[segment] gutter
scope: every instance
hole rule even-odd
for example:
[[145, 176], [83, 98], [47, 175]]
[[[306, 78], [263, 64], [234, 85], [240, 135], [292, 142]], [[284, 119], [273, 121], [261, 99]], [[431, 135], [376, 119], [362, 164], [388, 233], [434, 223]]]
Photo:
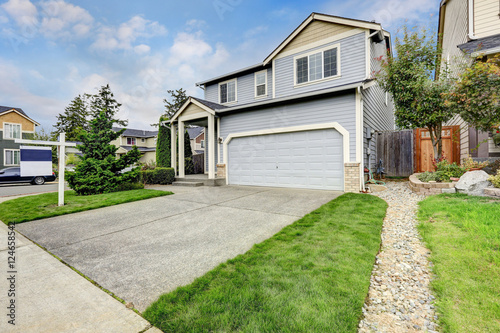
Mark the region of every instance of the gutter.
[[474, 40], [478, 38], [474, 35], [474, 0], [468, 0], [468, 37], [470, 40]]

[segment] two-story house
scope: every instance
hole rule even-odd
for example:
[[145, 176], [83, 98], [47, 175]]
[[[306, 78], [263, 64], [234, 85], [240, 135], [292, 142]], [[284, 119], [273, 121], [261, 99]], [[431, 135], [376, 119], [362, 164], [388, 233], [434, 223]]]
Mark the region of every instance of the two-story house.
[[187, 129], [187, 130], [191, 145], [191, 148], [193, 155], [205, 153], [205, 138], [204, 136], [205, 128], [200, 126], [195, 126]]
[[[496, 0], [442, 0], [440, 4], [439, 19], [439, 34], [438, 43], [442, 50], [442, 69], [447, 65], [451, 74], [456, 76], [463, 69], [463, 65], [469, 64], [471, 60], [479, 55], [490, 57], [500, 53], [500, 2]], [[488, 133], [481, 132], [469, 126], [458, 115], [447, 125], [460, 125], [461, 132], [460, 137], [460, 151], [461, 159], [466, 158], [469, 154], [474, 157], [484, 158], [500, 156], [500, 147], [495, 146]]]
[[[158, 131], [152, 131], [133, 129], [129, 129], [127, 128], [120, 137], [110, 143], [120, 148], [117, 151], [117, 156], [125, 154], [133, 148], [133, 146], [137, 146], [138, 150], [142, 153], [139, 162], [146, 163], [152, 163], [156, 162], [156, 142]], [[116, 132], [123, 128], [113, 127], [113, 130]]]
[[[390, 34], [377, 23], [313, 13], [268, 55], [261, 63], [197, 83], [198, 87], [204, 90], [204, 99], [192, 97], [170, 119], [172, 138], [178, 134], [180, 143], [184, 140], [184, 127], [188, 124], [206, 127], [205, 143], [208, 177], [212, 180], [216, 175], [225, 177], [227, 184], [321, 189], [358, 192], [364, 188], [363, 167], [374, 167], [376, 131], [394, 129], [393, 108], [389, 97], [372, 78], [372, 73], [378, 70], [379, 64], [376, 58], [386, 55], [391, 48]], [[184, 177], [184, 148], [181, 144], [178, 151], [172, 146], [172, 166], [178, 170], [179, 179]], [[175, 156], [180, 155], [178, 168]]]
[[21, 144], [15, 143], [15, 139], [31, 139], [31, 138], [35, 132], [35, 127], [41, 125], [32, 119], [20, 108], [0, 106], [0, 169], [20, 165], [20, 148]]

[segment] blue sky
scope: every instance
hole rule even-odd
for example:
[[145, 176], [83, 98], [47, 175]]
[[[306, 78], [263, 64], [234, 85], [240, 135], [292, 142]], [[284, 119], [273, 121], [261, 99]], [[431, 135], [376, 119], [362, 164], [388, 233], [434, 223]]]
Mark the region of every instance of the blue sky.
[[346, 0], [273, 1], [253, 0], [138, 1], [98, 0], [75, 1], [69, 0], [10, 0], [0, 2], [0, 74], [0, 105], [20, 107], [47, 130], [51, 130], [58, 114], [79, 94], [96, 92], [100, 86], [109, 83], [118, 101], [123, 104], [118, 117], [129, 120], [129, 127], [148, 129], [150, 123], [155, 123], [163, 111], [163, 98], [167, 97], [167, 90], [183, 87], [190, 95], [202, 97], [202, 90], [195, 87], [195, 83], [237, 69], [259, 63], [312, 12], [317, 12], [379, 22], [394, 35], [403, 22], [437, 25], [438, 0]]

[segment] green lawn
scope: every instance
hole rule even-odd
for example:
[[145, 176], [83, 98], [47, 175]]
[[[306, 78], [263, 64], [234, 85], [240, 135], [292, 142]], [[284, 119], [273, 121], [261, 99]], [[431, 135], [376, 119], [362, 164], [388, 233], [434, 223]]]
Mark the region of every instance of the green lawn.
[[380, 233], [387, 206], [384, 201], [374, 196], [359, 194], [344, 194], [288, 226], [271, 238], [255, 246], [246, 253], [220, 265], [189, 285], [162, 296], [143, 313], [146, 319], [165, 332], [356, 332], [369, 286], [372, 268], [380, 246]]
[[7, 224], [11, 222], [18, 223], [40, 219], [83, 211], [135, 201], [167, 195], [173, 194], [170, 192], [146, 189], [135, 190], [116, 192], [104, 194], [85, 196], [77, 196], [74, 191], [65, 191], [65, 205], [61, 207], [57, 206], [58, 200], [58, 192], [23, 197], [10, 200], [0, 203], [0, 220]]
[[438, 312], [440, 316], [440, 324], [445, 332], [500, 332], [500, 200], [492, 200], [488, 198], [474, 197], [469, 197], [465, 195], [448, 195], [444, 194], [427, 198], [420, 203], [419, 218], [421, 222], [419, 229], [428, 247], [432, 252], [431, 258], [436, 279], [431, 283], [436, 295], [436, 303]]

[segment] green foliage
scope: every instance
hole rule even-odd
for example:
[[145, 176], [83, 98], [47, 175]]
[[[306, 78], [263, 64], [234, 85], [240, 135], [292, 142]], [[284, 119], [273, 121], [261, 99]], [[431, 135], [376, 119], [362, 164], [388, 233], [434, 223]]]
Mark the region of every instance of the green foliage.
[[66, 165], [77, 165], [81, 162], [81, 158], [79, 156], [72, 153], [68, 155], [66, 159]]
[[[113, 124], [119, 121], [113, 118], [118, 109], [119, 104], [113, 99], [113, 95], [109, 90], [109, 85], [102, 87], [100, 91], [97, 95], [92, 96], [90, 108], [93, 112], [92, 114], [93, 118], [90, 122], [89, 131], [80, 132], [79, 139], [83, 144], [76, 147], [83, 153], [81, 161], [76, 167], [74, 172], [68, 172], [67, 179], [70, 187], [79, 195], [87, 195], [114, 192], [119, 184], [132, 182], [137, 179], [139, 170], [136, 168], [131, 171], [126, 172], [122, 172], [122, 170], [138, 161], [140, 157], [140, 153], [136, 147], [118, 158], [116, 158], [116, 152], [118, 148], [110, 143], [121, 135], [125, 129], [116, 132], [112, 130]], [[101, 111], [96, 113], [99, 107], [103, 107]]]
[[478, 168], [482, 169], [483, 168], [489, 165], [489, 163], [488, 161], [480, 162], [474, 161], [474, 159], [469, 155], [468, 157], [464, 159], [461, 165], [463, 167], [465, 171], [470, 171], [471, 169]]
[[496, 175], [498, 171], [499, 169], [500, 171], [500, 159], [497, 159], [497, 160], [490, 162], [487, 167], [484, 168], [484, 171], [491, 175]]
[[102, 111], [104, 112], [106, 119], [113, 119], [113, 124], [117, 124], [119, 126], [127, 126], [128, 122], [127, 120], [120, 120], [114, 118], [119, 111], [121, 104], [114, 99], [114, 95], [111, 91], [108, 83], [106, 86], [102, 86], [98, 93], [94, 95], [86, 95], [89, 100], [89, 112], [90, 116], [94, 119], [98, 117]]
[[79, 95], [71, 101], [69, 105], [65, 109], [64, 113], [57, 116], [57, 120], [53, 134], [54, 137], [65, 131], [67, 141], [78, 141], [79, 134], [84, 130], [89, 130], [89, 117], [88, 102], [89, 95], [85, 94], [84, 96]]
[[122, 183], [118, 184], [116, 188], [116, 192], [124, 191], [137, 190], [144, 189], [144, 184], [139, 182], [131, 182], [127, 183]]
[[[389, 55], [385, 58], [381, 57], [381, 71], [375, 76], [383, 89], [391, 94], [394, 102], [396, 123], [398, 127], [411, 129], [416, 128], [425, 128], [429, 129], [436, 159], [440, 159], [442, 155], [442, 144], [441, 135], [442, 123], [451, 119], [454, 113], [441, 97], [442, 94], [450, 89], [451, 81], [442, 79], [437, 81], [433, 79], [434, 74], [438, 67], [441, 50], [436, 45], [435, 36], [424, 29], [420, 32], [413, 30], [409, 30], [405, 25], [402, 32], [402, 39], [396, 38], [395, 44], [396, 58]], [[439, 77], [446, 78], [446, 74]]]
[[383, 200], [370, 195], [354, 194], [344, 194], [284, 228], [274, 236], [254, 246], [247, 252], [222, 264], [191, 283], [162, 296], [143, 313], [144, 317], [164, 332], [356, 332], [369, 285], [375, 257], [380, 248], [380, 234], [387, 206]]
[[164, 126], [160, 123], [168, 119], [164, 116], [161, 116], [159, 120], [159, 128], [157, 140], [156, 155], [156, 165], [160, 167], [171, 167], [171, 135], [170, 128]]
[[455, 109], [465, 121], [480, 130], [489, 131], [500, 123], [500, 59], [498, 56], [485, 61], [481, 58], [477, 58], [471, 66], [461, 73], [458, 81], [451, 91], [443, 93], [443, 96], [446, 100], [447, 105]]
[[179, 110], [189, 97], [186, 95], [186, 91], [182, 88], [175, 90], [167, 90], [167, 93], [171, 95], [170, 96], [171, 102], [167, 99], [162, 100], [165, 104], [165, 112], [164, 116], [167, 120], [171, 119], [174, 114]]
[[155, 169], [140, 170], [140, 176], [142, 183], [147, 184], [159, 184], [164, 185], [173, 183], [175, 179], [175, 173], [173, 168], [156, 167]]
[[488, 180], [492, 183], [494, 187], [499, 188], [500, 188], [500, 169], [498, 169], [496, 175], [489, 176]]
[[194, 174], [194, 165], [192, 157], [193, 156], [191, 146], [190, 139], [187, 130], [186, 131], [184, 137], [184, 144], [185, 164], [185, 174]]
[[417, 175], [417, 177], [420, 181], [425, 182], [434, 181], [439, 182], [443, 181], [442, 176], [442, 174], [437, 172], [429, 172], [427, 171]]
[[447, 160], [443, 160], [443, 161], [438, 162], [436, 166], [436, 172], [440, 173], [440, 175], [443, 179], [444, 180], [449, 181], [451, 176], [452, 177], [460, 178], [466, 171], [464, 167], [458, 165], [454, 162], [450, 164]]

